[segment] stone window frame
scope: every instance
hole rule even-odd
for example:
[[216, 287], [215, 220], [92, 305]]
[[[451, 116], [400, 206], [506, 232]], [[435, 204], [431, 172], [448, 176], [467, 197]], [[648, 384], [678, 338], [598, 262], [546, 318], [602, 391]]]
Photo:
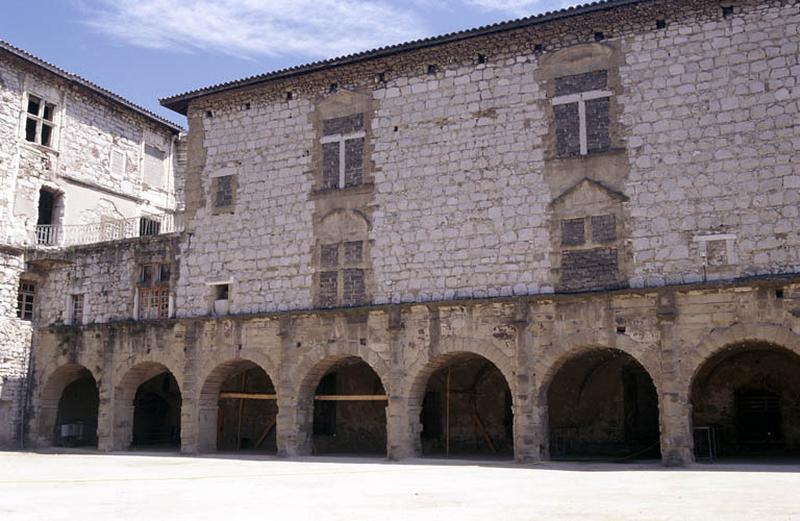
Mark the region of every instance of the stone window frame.
[[[171, 279], [172, 265], [168, 262], [146, 262], [138, 265], [137, 283], [134, 298], [134, 320], [141, 320], [167, 319], [173, 316], [174, 303], [171, 293]], [[149, 268], [150, 276], [146, 275]]]
[[[347, 141], [358, 139], [362, 139], [366, 140], [367, 133], [364, 129], [344, 134], [330, 134], [321, 137], [319, 141], [321, 146], [328, 144], [335, 143], [339, 143], [339, 173], [338, 182], [336, 187], [325, 187], [329, 189], [343, 189], [364, 184], [364, 181], [356, 185], [347, 185], [346, 178], [346, 145]], [[363, 148], [362, 150], [362, 164], [363, 162]]]
[[[124, 150], [118, 147], [112, 147], [109, 156], [109, 172], [113, 175], [119, 175], [124, 177], [126, 173], [127, 161], [127, 155]], [[115, 168], [115, 164], [119, 164], [119, 172], [117, 173]], [[115, 161], [115, 156], [119, 158], [119, 162]]]
[[[586, 105], [589, 101], [604, 99], [611, 99], [614, 95], [613, 91], [607, 90], [594, 90], [558, 96], [551, 97], [551, 103], [553, 107], [577, 103], [578, 107], [578, 122], [579, 136], [580, 156], [585, 156], [589, 155], [588, 144], [588, 129], [586, 111]], [[602, 152], [592, 152], [596, 154]], [[573, 157], [571, 156], [562, 156], [565, 157]]]
[[[231, 311], [233, 301], [234, 287], [235, 283], [233, 278], [226, 279], [214, 280], [205, 282], [208, 292], [207, 302], [210, 315], [215, 316], [223, 316], [228, 315]], [[221, 298], [223, 296], [226, 298]]]
[[[237, 197], [238, 183], [237, 174], [230, 173], [226, 173], [211, 176], [211, 185], [210, 196], [212, 212], [212, 215], [216, 215], [228, 213], [235, 213], [235, 209]], [[230, 179], [230, 193], [231, 199], [229, 203], [230, 204], [218, 205], [218, 194], [220, 187], [220, 179], [224, 179], [222, 178]]]
[[[318, 273], [317, 282], [321, 307], [335, 307], [339, 306], [352, 307], [363, 305], [367, 303], [367, 278], [368, 264], [366, 260], [367, 240], [349, 240], [340, 242], [322, 243], [319, 247], [319, 264], [320, 268]], [[361, 301], [348, 299], [347, 290], [347, 273], [353, 270], [360, 272], [362, 289], [365, 298]], [[322, 303], [322, 284], [323, 278], [327, 278], [335, 273], [336, 295], [335, 303]], [[347, 246], [360, 243], [360, 256], [358, 261], [352, 261], [347, 259]], [[323, 249], [336, 247], [335, 263], [333, 265], [324, 263]]]
[[[21, 116], [21, 138], [26, 144], [39, 147], [53, 151], [57, 150], [57, 146], [59, 135], [59, 126], [58, 122], [59, 110], [59, 104], [54, 102], [46, 96], [33, 92], [25, 92]], [[48, 143], [46, 144], [42, 142], [42, 131], [44, 127], [48, 127], [50, 131]], [[35, 114], [30, 112], [30, 108], [32, 97], [39, 101], [39, 106]], [[33, 139], [28, 139], [28, 128], [29, 122], [34, 122], [34, 132]], [[51, 110], [50, 118], [47, 118], [46, 111], [49, 106]]]
[[[155, 189], [163, 190], [165, 186], [167, 178], [167, 161], [169, 157], [169, 152], [160, 148], [160, 147], [147, 142], [143, 142], [141, 151], [142, 155], [141, 170], [141, 181], [149, 187]], [[160, 177], [158, 185], [153, 185], [149, 183], [147, 178], [148, 166], [148, 159], [160, 161], [161, 171], [159, 177]], [[160, 154], [160, 158], [148, 151], [149, 148], [156, 151]]]
[[[693, 237], [693, 242], [697, 244], [698, 248], [698, 253], [701, 258], [703, 268], [735, 266], [738, 262], [735, 245], [737, 237], [736, 234], [708, 234], [706, 235], [697, 235]], [[708, 247], [708, 243], [725, 241], [726, 260], [726, 264], [709, 264]]]
[[82, 325], [86, 323], [86, 308], [87, 300], [85, 297], [85, 293], [72, 293], [67, 296], [67, 322], [71, 325]]
[[32, 281], [22, 279], [19, 281], [17, 301], [17, 318], [24, 321], [32, 321], [34, 317], [34, 310], [36, 294], [36, 283]]

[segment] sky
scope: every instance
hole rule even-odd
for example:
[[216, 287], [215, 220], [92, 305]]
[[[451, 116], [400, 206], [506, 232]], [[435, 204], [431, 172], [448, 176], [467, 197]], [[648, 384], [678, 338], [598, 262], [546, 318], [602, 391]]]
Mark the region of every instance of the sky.
[[160, 106], [157, 99], [202, 87], [323, 59], [559, 9], [585, 2], [569, 0], [47, 0], [7, 0], [0, 21], [0, 38], [66, 70], [80, 75], [168, 119], [184, 125], [183, 117]]

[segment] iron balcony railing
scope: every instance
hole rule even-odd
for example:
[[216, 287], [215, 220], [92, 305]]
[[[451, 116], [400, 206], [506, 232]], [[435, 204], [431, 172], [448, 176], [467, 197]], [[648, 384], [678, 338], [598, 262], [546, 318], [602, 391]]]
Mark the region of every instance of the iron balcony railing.
[[33, 240], [36, 245], [45, 246], [70, 246], [147, 236], [151, 236], [182, 231], [183, 227], [182, 214], [160, 214], [115, 220], [105, 220], [98, 223], [79, 225], [39, 225], [35, 227]]

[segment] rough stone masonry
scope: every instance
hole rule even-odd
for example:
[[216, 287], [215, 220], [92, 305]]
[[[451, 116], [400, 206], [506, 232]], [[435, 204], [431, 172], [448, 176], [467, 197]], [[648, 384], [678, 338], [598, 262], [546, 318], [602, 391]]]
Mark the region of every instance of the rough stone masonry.
[[[800, 283], [798, 75], [800, 4], [793, 0], [611, 1], [272, 73], [163, 99], [162, 104], [186, 115], [185, 232], [54, 251], [28, 250], [25, 261], [44, 277], [37, 294], [27, 438], [39, 446], [78, 442], [71, 425], [96, 425], [96, 444], [102, 451], [166, 444], [188, 453], [222, 450], [270, 450], [282, 455], [377, 452], [395, 460], [420, 454], [508, 456], [523, 462], [547, 459], [660, 457], [666, 465], [686, 464], [696, 458], [790, 456], [800, 452]], [[61, 295], [73, 292], [110, 303], [74, 325]], [[160, 303], [165, 314], [145, 319], [139, 309]]]

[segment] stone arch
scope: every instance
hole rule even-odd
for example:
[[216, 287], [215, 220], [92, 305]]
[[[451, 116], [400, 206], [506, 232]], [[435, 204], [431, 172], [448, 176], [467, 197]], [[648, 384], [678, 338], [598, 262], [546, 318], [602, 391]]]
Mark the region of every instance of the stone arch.
[[56, 444], [60, 437], [57, 431], [59, 427], [59, 408], [65, 390], [71, 385], [84, 379], [90, 381], [94, 388], [94, 403], [89, 406], [94, 411], [84, 411], [89, 415], [86, 419], [80, 418], [84, 423], [82, 437], [90, 443], [97, 443], [97, 425], [99, 392], [96, 379], [92, 371], [80, 364], [70, 363], [57, 367], [46, 379], [40, 395], [39, 417], [37, 433], [39, 445], [51, 446]]
[[319, 223], [320, 233], [331, 236], [350, 232], [358, 234], [367, 233], [371, 230], [372, 224], [366, 214], [361, 209], [356, 209], [334, 208], [320, 217]]
[[686, 382], [686, 388], [690, 389], [698, 372], [707, 361], [724, 350], [737, 344], [756, 343], [769, 344], [782, 347], [800, 356], [800, 335], [785, 327], [777, 324], [761, 323], [757, 324], [739, 323], [723, 328], [716, 328], [707, 333], [701, 340], [688, 351], [692, 354], [690, 370]]
[[[326, 452], [326, 450], [316, 446], [314, 442], [314, 433], [316, 404], [315, 393], [322, 383], [324, 377], [339, 367], [361, 366], [362, 373], [371, 373], [375, 377], [377, 385], [382, 393], [388, 395], [388, 369], [385, 363], [377, 359], [364, 356], [360, 354], [342, 351], [334, 353], [330, 353], [320, 360], [304, 362], [296, 374], [301, 375], [294, 393], [296, 420], [296, 429], [298, 438], [298, 453], [303, 454], [309, 454], [319, 452]], [[386, 401], [381, 401], [371, 402], [371, 412], [375, 413], [378, 408], [382, 409], [381, 419], [383, 424], [383, 432], [384, 440], [382, 450], [386, 451]], [[337, 407], [348, 407], [350, 402], [331, 402]], [[370, 391], [352, 394], [377, 394], [377, 392]], [[335, 394], [329, 390], [325, 390], [324, 394]]]
[[568, 350], [551, 363], [543, 374], [536, 398], [541, 411], [543, 431], [549, 437], [543, 448], [545, 453], [551, 457], [598, 457], [607, 458], [656, 457], [660, 452], [660, 425], [662, 398], [656, 377], [657, 363], [637, 353], [635, 349], [590, 344]]
[[406, 393], [411, 404], [421, 403], [427, 380], [434, 371], [439, 367], [441, 362], [446, 361], [450, 357], [456, 357], [466, 354], [477, 355], [491, 362], [502, 374], [514, 394], [515, 390], [515, 365], [511, 355], [503, 352], [488, 339], [482, 339], [449, 336], [441, 339], [433, 357], [419, 362], [408, 368], [408, 374], [413, 375], [406, 383]]
[[[275, 385], [269, 372], [261, 365], [252, 360], [239, 358], [220, 363], [204, 374], [201, 380], [202, 384], [197, 404], [198, 410], [198, 451], [203, 452], [214, 452], [218, 446], [218, 431], [220, 406], [219, 401], [219, 396], [226, 381], [235, 376], [255, 369], [261, 371], [266, 377], [266, 381], [271, 389], [258, 390], [264, 392], [270, 392], [276, 395]], [[269, 404], [277, 406], [277, 398]], [[274, 431], [274, 422], [269, 428]], [[272, 416], [277, 415], [277, 411]]]
[[[416, 372], [410, 387], [408, 396], [412, 431], [417, 454], [464, 454], [501, 456], [505, 454], [514, 456], [514, 407], [516, 403], [512, 390], [513, 380], [507, 375], [514, 374], [505, 357], [492, 346], [486, 346], [481, 354], [464, 350], [451, 350], [434, 357]], [[450, 382], [451, 373], [455, 375]]]
[[179, 393], [182, 388], [182, 384], [178, 377], [180, 373], [176, 373], [163, 363], [151, 361], [144, 361], [127, 368], [114, 386], [113, 427], [113, 450], [124, 450], [130, 447], [133, 440], [134, 416], [135, 407], [134, 402], [137, 392], [141, 385], [166, 372], [174, 379]]
[[735, 324], [726, 328], [713, 330], [703, 337], [693, 351], [691, 371], [686, 373], [685, 384], [688, 396], [688, 422], [692, 429], [692, 443], [697, 457], [732, 455], [752, 457], [800, 454], [800, 382], [797, 377], [800, 373], [800, 337], [789, 329], [773, 324]]
[[618, 351], [629, 356], [642, 366], [650, 376], [656, 389], [660, 395], [661, 387], [656, 377], [659, 373], [659, 362], [656, 354], [649, 355], [640, 351], [641, 346], [632, 341], [628, 343], [620, 342], [613, 346], [603, 343], [591, 342], [588, 335], [581, 335], [571, 340], [571, 347], [562, 352], [553, 360], [546, 364], [544, 369], [538, 376], [539, 384], [536, 397], [540, 403], [546, 403], [546, 395], [554, 377], [564, 365], [571, 360], [593, 351], [610, 350]]

